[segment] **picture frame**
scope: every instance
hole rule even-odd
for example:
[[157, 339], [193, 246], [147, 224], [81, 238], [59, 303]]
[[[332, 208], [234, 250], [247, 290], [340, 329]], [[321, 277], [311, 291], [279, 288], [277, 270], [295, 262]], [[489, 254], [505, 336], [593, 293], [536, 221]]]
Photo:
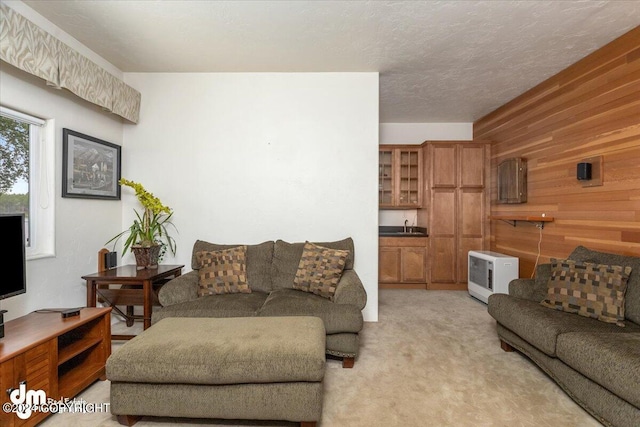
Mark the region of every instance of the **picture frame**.
[[63, 133], [62, 189], [62, 197], [75, 198], [121, 200], [121, 187], [119, 183], [121, 176], [121, 146], [68, 129], [64, 128]]

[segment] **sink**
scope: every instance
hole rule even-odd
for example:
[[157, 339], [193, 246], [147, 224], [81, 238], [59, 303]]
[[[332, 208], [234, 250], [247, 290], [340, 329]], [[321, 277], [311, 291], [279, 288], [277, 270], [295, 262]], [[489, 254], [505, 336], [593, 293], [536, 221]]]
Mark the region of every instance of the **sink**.
[[407, 227], [406, 232], [403, 226], [379, 226], [379, 236], [390, 237], [427, 237], [427, 230], [422, 227]]
[[399, 231], [401, 232], [397, 232], [391, 231], [393, 232], [380, 232], [379, 235], [382, 236], [392, 237], [395, 236], [426, 236], [426, 233], [418, 231], [405, 232]]
[[425, 235], [425, 233], [416, 231], [411, 231], [413, 232], [382, 232], [379, 234], [390, 235]]

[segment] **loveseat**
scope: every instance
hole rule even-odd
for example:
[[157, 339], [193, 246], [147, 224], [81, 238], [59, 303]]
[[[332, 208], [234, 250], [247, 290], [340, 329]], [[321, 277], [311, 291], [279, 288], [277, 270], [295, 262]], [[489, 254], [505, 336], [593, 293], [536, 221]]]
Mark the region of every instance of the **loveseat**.
[[509, 294], [494, 294], [488, 298], [488, 312], [497, 322], [497, 331], [503, 350], [508, 351], [515, 349], [528, 357], [553, 379], [570, 397], [604, 425], [622, 427], [640, 427], [640, 258], [600, 252], [579, 246], [569, 255], [568, 260], [586, 263], [631, 267], [624, 299], [624, 327], [545, 306], [540, 303], [549, 297], [548, 286], [552, 273], [552, 264], [543, 264], [536, 269], [536, 279], [516, 279], [509, 283]]
[[322, 319], [326, 330], [326, 354], [343, 358], [343, 367], [352, 367], [358, 352], [359, 334], [363, 326], [362, 310], [366, 304], [366, 293], [361, 281], [354, 270], [354, 245], [351, 237], [340, 241], [316, 243], [322, 247], [349, 251], [343, 270], [331, 299], [308, 292], [294, 289], [294, 282], [305, 243], [290, 243], [280, 240], [246, 246], [246, 277], [251, 293], [240, 293], [200, 296], [198, 294], [200, 276], [199, 271], [201, 263], [197, 256], [198, 252], [217, 251], [235, 248], [241, 245], [220, 245], [199, 240], [195, 242], [192, 253], [191, 271], [168, 282], [159, 291], [158, 298], [162, 307], [153, 310], [152, 325], [162, 319], [168, 317], [235, 317], [314, 316]]

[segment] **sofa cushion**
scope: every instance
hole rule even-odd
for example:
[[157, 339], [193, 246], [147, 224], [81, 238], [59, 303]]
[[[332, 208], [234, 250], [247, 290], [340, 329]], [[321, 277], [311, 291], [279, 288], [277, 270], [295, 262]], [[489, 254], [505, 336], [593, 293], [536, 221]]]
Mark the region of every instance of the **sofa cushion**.
[[306, 241], [294, 280], [293, 288], [304, 292], [308, 292], [333, 300], [336, 289], [344, 268], [346, 259], [349, 255], [349, 251], [326, 248]]
[[633, 267], [628, 280], [625, 298], [625, 318], [630, 320], [637, 324], [640, 324], [640, 257], [627, 256], [602, 252], [591, 250], [583, 246], [578, 246], [568, 257], [568, 259], [579, 261], [613, 265], [628, 266]]
[[246, 246], [240, 246], [235, 248], [227, 249], [216, 251], [199, 251], [196, 255], [200, 263], [198, 296], [240, 293], [252, 293], [247, 283], [246, 270]]
[[505, 294], [494, 294], [489, 296], [488, 303], [488, 313], [502, 325], [550, 356], [556, 356], [556, 343], [558, 335], [568, 332], [580, 332], [584, 331], [601, 332], [625, 332], [640, 331], [640, 326], [628, 322], [627, 327], [623, 329], [613, 324], [601, 322], [594, 319], [556, 310], [551, 310], [543, 306], [538, 302], [521, 299]]
[[631, 267], [588, 263], [570, 260], [558, 260], [551, 258], [552, 273], [548, 283], [548, 293], [546, 299], [540, 303], [546, 307], [597, 319], [604, 322], [617, 324], [619, 326], [624, 326], [624, 296]]
[[557, 352], [558, 358], [571, 367], [608, 390], [635, 406], [640, 408], [640, 333], [610, 333], [573, 332], [561, 334], [557, 339]]
[[[276, 240], [273, 251], [272, 278], [273, 289], [292, 288], [302, 254], [305, 243], [289, 243], [282, 240]], [[352, 238], [347, 238], [343, 240], [332, 242], [313, 242], [320, 246], [332, 249], [346, 250], [350, 251], [349, 255], [345, 263], [345, 270], [353, 269], [354, 257], [354, 247]]]
[[266, 300], [268, 294], [256, 291], [249, 294], [230, 294], [206, 296], [189, 301], [175, 304], [166, 307], [158, 308], [154, 308], [152, 316], [152, 324], [166, 317], [215, 317], [219, 318], [228, 317], [253, 317]]
[[281, 316], [314, 316], [322, 319], [327, 333], [331, 334], [347, 332], [357, 333], [363, 328], [363, 319], [361, 311], [355, 306], [350, 304], [337, 304], [319, 296], [292, 289], [281, 289], [272, 291], [262, 307], [258, 312], [258, 316], [264, 317]]
[[[268, 241], [260, 244], [250, 245], [246, 245], [247, 249], [246, 256], [246, 264], [247, 280], [249, 288], [253, 291], [268, 292], [272, 289], [271, 272], [271, 267], [274, 243], [273, 241]], [[196, 253], [200, 251], [215, 251], [234, 248], [243, 245], [239, 244], [232, 245], [226, 244], [218, 244], [210, 243], [205, 241], [197, 240], [193, 248], [191, 265], [193, 270], [199, 270], [199, 264]]]

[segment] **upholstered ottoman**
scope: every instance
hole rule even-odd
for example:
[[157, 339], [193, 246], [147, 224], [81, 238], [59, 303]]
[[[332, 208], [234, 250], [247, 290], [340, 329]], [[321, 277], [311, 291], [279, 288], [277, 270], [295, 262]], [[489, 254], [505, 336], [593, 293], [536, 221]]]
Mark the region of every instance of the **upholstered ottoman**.
[[111, 381], [110, 408], [121, 424], [132, 425], [144, 416], [296, 421], [305, 426], [315, 426], [322, 413], [326, 337], [322, 320], [315, 317], [273, 317], [269, 318], [165, 318], [125, 344], [107, 360], [106, 377]]

